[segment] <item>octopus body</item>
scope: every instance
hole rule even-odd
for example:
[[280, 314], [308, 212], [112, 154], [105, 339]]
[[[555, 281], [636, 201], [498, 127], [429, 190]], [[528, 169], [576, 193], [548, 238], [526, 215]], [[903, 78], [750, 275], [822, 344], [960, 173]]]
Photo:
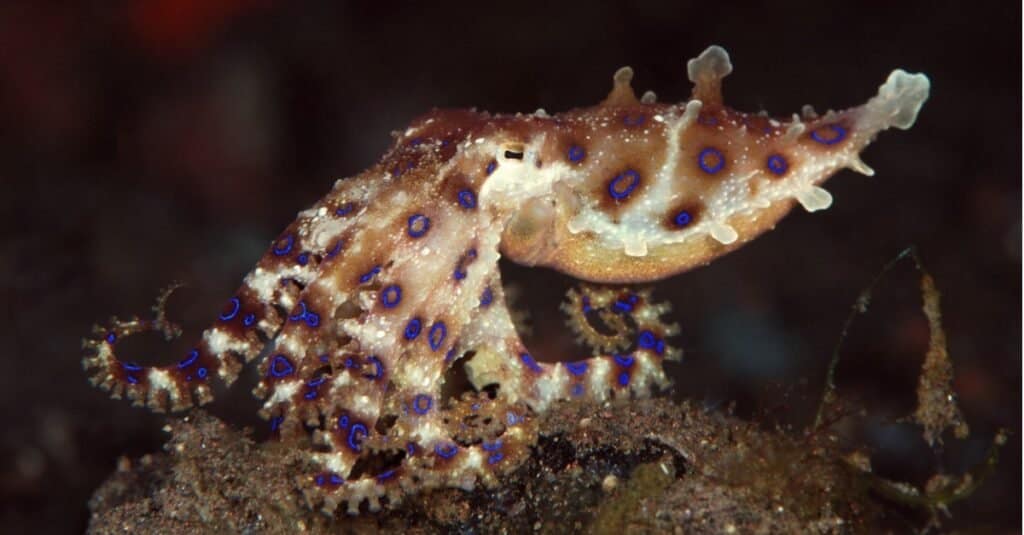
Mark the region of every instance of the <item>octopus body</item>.
[[[278, 236], [197, 343], [177, 364], [143, 367], [117, 357], [115, 347], [123, 337], [149, 329], [177, 335], [159, 304], [155, 320], [113, 320], [85, 342], [84, 365], [99, 386], [153, 409], [179, 411], [212, 400], [211, 382], [233, 383], [244, 364], [259, 358], [261, 413], [275, 432], [305, 446], [310, 469], [300, 477], [311, 503], [329, 512], [346, 503], [348, 512], [377, 509], [421, 488], [491, 484], [527, 455], [536, 433], [533, 417], [558, 400], [642, 397], [669, 385], [661, 364], [680, 355], [665, 343], [677, 328], [660, 320], [668, 306], [652, 303], [648, 290], [590, 286], [571, 292], [565, 308], [573, 328], [594, 353], [588, 358], [564, 361], [532, 354], [521, 341], [507, 307], [498, 269], [501, 254], [522, 264], [550, 267], [594, 283], [637, 283], [660, 279], [705, 263], [768, 230], [797, 202], [810, 211], [828, 208], [832, 198], [820, 183], [843, 167], [871, 175], [857, 155], [882, 129], [911, 127], [930, 89], [927, 77], [896, 70], [864, 106], [818, 116], [809, 109], [784, 120], [734, 111], [721, 103], [721, 81], [733, 68], [725, 51], [715, 45], [687, 64], [693, 98], [677, 105], [657, 103], [650, 92], [638, 100], [630, 87], [631, 69], [615, 73], [613, 90], [600, 105], [559, 114], [495, 115], [473, 111], [435, 111], [413, 122], [373, 168], [341, 181]], [[454, 365], [464, 365], [474, 391], [446, 398], [441, 394], [446, 372]]]

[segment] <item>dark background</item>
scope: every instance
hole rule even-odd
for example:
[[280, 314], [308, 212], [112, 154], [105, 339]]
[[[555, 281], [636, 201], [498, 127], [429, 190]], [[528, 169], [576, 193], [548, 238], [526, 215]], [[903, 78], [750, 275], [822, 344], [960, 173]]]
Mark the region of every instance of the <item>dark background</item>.
[[[176, 279], [191, 285], [174, 298], [170, 313], [191, 328], [183, 341], [134, 345], [143, 362], [173, 362], [220, 307], [277, 232], [334, 183], [369, 166], [413, 117], [434, 107], [475, 107], [497, 112], [557, 111], [594, 104], [606, 96], [616, 67], [633, 65], [637, 92], [654, 89], [662, 100], [679, 101], [690, 94], [684, 63], [712, 43], [727, 47], [736, 69], [725, 83], [726, 102], [737, 109], [787, 115], [809, 102], [819, 110], [858, 104], [871, 97], [893, 67], [928, 73], [934, 85], [931, 98], [911, 131], [885, 133], [863, 157], [878, 173], [871, 179], [843, 171], [827, 185], [835, 198], [833, 209], [810, 215], [798, 209], [773, 232], [708, 267], [658, 283], [659, 296], [673, 301], [687, 360], [670, 370], [677, 383], [675, 395], [762, 421], [804, 427], [812, 416], [827, 361], [850, 305], [887, 259], [914, 243], [938, 282], [962, 406], [974, 433], [933, 456], [914, 427], [895, 422], [913, 410], [916, 373], [928, 341], [915, 276], [909, 262], [880, 284], [869, 312], [854, 325], [838, 373], [843, 398], [868, 414], [839, 424], [850, 446], [868, 444], [879, 473], [919, 483], [940, 467], [956, 474], [980, 459], [997, 427], [1014, 430], [996, 475], [967, 502], [955, 506], [945, 527], [1019, 529], [1021, 488], [1021, 181], [1020, 6], [1018, 2], [763, 2], [730, 7], [721, 2], [445, 3], [415, 7], [211, 0], [98, 3], [104, 7], [0, 6], [0, 260], [0, 415], [0, 524], [5, 532], [78, 532], [87, 525], [87, 496], [114, 469], [116, 459], [160, 450], [164, 417], [129, 407], [88, 386], [80, 365], [79, 339], [108, 315], [146, 314], [159, 289]], [[532, 314], [535, 342], [547, 359], [579, 357], [564, 336], [556, 306], [570, 279], [551, 272], [502, 265], [504, 277], [523, 289], [521, 302]], [[213, 404], [212, 411], [239, 426], [261, 426], [245, 384]]]

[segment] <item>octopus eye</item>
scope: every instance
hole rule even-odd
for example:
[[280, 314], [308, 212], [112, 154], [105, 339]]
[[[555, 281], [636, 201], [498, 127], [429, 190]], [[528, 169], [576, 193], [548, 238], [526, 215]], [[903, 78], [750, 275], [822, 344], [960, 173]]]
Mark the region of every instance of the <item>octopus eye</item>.
[[511, 144], [504, 147], [504, 158], [507, 159], [523, 160], [525, 150], [522, 144]]

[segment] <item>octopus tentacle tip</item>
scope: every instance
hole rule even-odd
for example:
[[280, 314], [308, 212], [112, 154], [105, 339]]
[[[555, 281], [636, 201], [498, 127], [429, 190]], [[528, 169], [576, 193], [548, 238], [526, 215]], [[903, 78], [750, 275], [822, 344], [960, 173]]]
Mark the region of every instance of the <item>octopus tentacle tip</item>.
[[911, 74], [899, 68], [890, 73], [885, 82], [879, 86], [878, 93], [863, 108], [863, 115], [860, 121], [861, 128], [870, 131], [877, 131], [893, 128], [905, 130], [913, 126], [922, 107], [930, 96], [930, 79], [922, 73]]

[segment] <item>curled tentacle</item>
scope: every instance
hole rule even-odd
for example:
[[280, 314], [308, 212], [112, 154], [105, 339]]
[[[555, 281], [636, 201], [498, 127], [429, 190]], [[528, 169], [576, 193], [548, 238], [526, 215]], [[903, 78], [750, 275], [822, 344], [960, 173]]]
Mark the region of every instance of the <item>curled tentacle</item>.
[[[562, 303], [561, 308], [566, 315], [566, 323], [577, 336], [577, 341], [593, 349], [595, 355], [604, 352], [612, 352], [627, 348], [630, 342], [630, 337], [634, 328], [625, 320], [629, 311], [638, 297], [634, 294], [621, 296], [611, 288], [592, 285], [580, 285], [579, 290], [571, 289], [566, 293], [567, 300]], [[600, 320], [602, 329], [594, 323], [594, 319]]]
[[83, 349], [88, 352], [82, 361], [83, 368], [91, 373], [90, 379], [93, 384], [111, 392], [113, 398], [127, 397], [137, 405], [144, 405], [158, 411], [181, 410], [196, 404], [204, 404], [213, 399], [208, 380], [221, 364], [198, 348], [193, 348], [178, 364], [160, 367], [144, 366], [118, 358], [114, 347], [128, 336], [146, 332], [160, 332], [170, 341], [181, 334], [181, 328], [166, 318], [166, 301], [181, 284], [174, 283], [159, 294], [153, 309], [156, 317], [152, 320], [143, 320], [135, 317], [125, 320], [111, 318], [106, 326], [94, 325], [93, 332], [96, 338], [83, 339]]

